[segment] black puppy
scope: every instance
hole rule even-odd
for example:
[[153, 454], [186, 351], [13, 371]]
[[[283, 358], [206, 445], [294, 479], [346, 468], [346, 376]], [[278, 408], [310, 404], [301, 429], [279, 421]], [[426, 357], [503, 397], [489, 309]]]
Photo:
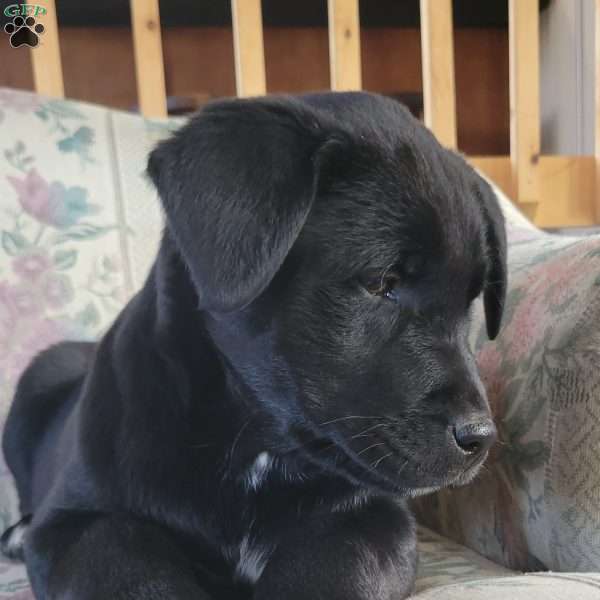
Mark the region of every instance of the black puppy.
[[459, 157], [445, 149], [398, 103], [372, 94], [346, 93], [224, 101], [209, 106], [151, 154], [147, 171], [159, 192], [168, 221], [159, 254], [143, 289], [134, 297], [98, 345], [63, 343], [37, 356], [20, 381], [4, 435], [4, 451], [18, 487], [23, 521], [5, 534], [5, 549], [15, 555], [22, 550], [37, 599], [331, 600], [399, 600], [413, 589], [416, 559], [414, 526], [405, 498], [471, 480], [496, 436], [486, 399], [467, 341], [470, 306], [482, 291], [490, 338], [498, 333], [505, 295], [505, 235], [502, 216], [490, 187]]

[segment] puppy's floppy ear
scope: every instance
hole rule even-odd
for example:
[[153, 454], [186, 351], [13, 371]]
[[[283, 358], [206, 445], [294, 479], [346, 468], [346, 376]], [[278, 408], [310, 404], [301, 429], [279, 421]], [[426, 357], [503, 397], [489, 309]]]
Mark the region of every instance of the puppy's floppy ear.
[[487, 182], [479, 177], [478, 194], [482, 207], [485, 224], [485, 234], [487, 246], [487, 255], [488, 265], [483, 296], [487, 330], [489, 339], [495, 339], [499, 332], [505, 303], [507, 288], [507, 245], [505, 225], [505, 220], [495, 193]]
[[167, 225], [188, 267], [198, 293], [201, 308], [217, 312], [234, 311], [247, 305], [265, 289], [280, 267], [302, 228], [312, 205], [318, 184], [319, 152], [325, 141], [325, 129], [315, 111], [298, 100], [283, 98], [220, 101], [208, 106], [170, 139], [163, 142], [151, 153], [147, 170], [159, 193], [167, 218]]

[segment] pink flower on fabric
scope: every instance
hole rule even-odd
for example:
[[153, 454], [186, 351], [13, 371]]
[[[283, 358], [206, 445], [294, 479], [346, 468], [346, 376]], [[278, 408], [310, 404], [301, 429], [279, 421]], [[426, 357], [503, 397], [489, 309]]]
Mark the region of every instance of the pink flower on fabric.
[[483, 345], [483, 347], [477, 356], [477, 361], [479, 369], [483, 376], [491, 375], [496, 373], [502, 364], [503, 360], [503, 357], [499, 350], [497, 345], [489, 342]]
[[43, 223], [49, 224], [53, 224], [50, 187], [47, 181], [40, 176], [34, 168], [26, 174], [25, 179], [19, 179], [12, 176], [7, 176], [8, 180], [15, 189], [18, 195], [18, 200], [24, 211]]
[[536, 343], [547, 329], [548, 326], [546, 312], [546, 307], [541, 299], [533, 294], [529, 294], [520, 300], [514, 311], [513, 317], [505, 330], [504, 339], [508, 341], [506, 358], [516, 363], [532, 351]]
[[502, 416], [501, 409], [502, 397], [506, 384], [506, 376], [502, 374], [501, 369], [504, 359], [499, 349], [498, 345], [492, 342], [487, 342], [483, 347], [477, 356], [477, 362], [481, 377], [487, 392], [489, 401], [495, 416]]
[[541, 283], [546, 291], [545, 301], [550, 306], [561, 304], [576, 291], [586, 277], [596, 273], [598, 266], [597, 262], [591, 262], [584, 254], [589, 248], [588, 244], [583, 243], [577, 245], [572, 251], [559, 256], [548, 264]]
[[7, 178], [18, 194], [18, 200], [25, 212], [32, 216], [40, 222], [62, 229], [75, 225], [81, 218], [99, 213], [99, 206], [88, 203], [87, 190], [79, 186], [67, 187], [57, 180], [49, 183], [38, 174], [36, 170], [32, 169], [27, 174], [23, 180], [12, 176], [7, 176]]
[[72, 300], [74, 296], [74, 292], [70, 280], [67, 276], [58, 274], [52, 274], [47, 277], [43, 283], [43, 293], [48, 305], [54, 308], [60, 308]]
[[14, 272], [22, 278], [28, 280], [36, 280], [44, 273], [50, 269], [51, 265], [51, 261], [44, 251], [38, 248], [35, 248], [14, 259], [12, 264]]
[[507, 359], [516, 362], [531, 352], [551, 325], [567, 309], [560, 307], [578, 292], [581, 287], [597, 270], [597, 265], [585, 257], [585, 253], [598, 242], [592, 240], [592, 244], [580, 243], [570, 250], [562, 251], [556, 256], [531, 268], [519, 282], [513, 282], [514, 286], [526, 291], [525, 295], [519, 300], [511, 319], [505, 329], [506, 333], [503, 337], [507, 342]]
[[38, 315], [42, 312], [43, 308], [42, 300], [36, 290], [30, 286], [23, 284], [12, 287], [10, 290], [11, 302], [14, 309], [20, 317], [29, 317]]
[[15, 304], [12, 289], [8, 282], [2, 281], [0, 284], [0, 323], [5, 322], [10, 322], [17, 314], [17, 308]]

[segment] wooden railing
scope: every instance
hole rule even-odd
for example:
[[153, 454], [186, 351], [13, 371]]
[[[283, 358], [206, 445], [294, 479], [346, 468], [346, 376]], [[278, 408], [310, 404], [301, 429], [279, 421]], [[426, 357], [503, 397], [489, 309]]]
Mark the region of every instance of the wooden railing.
[[[600, 224], [600, 118], [596, 119], [595, 156], [540, 155], [539, 24], [538, 0], [509, 0], [510, 122], [510, 156], [470, 156], [469, 161], [496, 182], [538, 225], [548, 227]], [[456, 148], [457, 133], [452, 12], [452, 0], [420, 0], [424, 106], [425, 123], [446, 147]], [[147, 117], [164, 117], [167, 113], [165, 83], [158, 0], [130, 0], [139, 106]], [[242, 96], [262, 95], [267, 92], [261, 7], [261, 0], [231, 0], [237, 95]], [[361, 89], [361, 72], [359, 0], [322, 0], [328, 3], [331, 90]], [[58, 30], [54, 0], [46, 0], [44, 47], [31, 51], [35, 86], [37, 92], [58, 97], [64, 96]], [[596, 115], [600, 115], [600, 0], [596, 0]]]

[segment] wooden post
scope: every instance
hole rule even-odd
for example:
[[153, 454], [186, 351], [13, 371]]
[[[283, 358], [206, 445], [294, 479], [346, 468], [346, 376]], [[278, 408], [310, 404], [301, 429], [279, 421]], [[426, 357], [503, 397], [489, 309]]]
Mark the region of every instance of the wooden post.
[[64, 97], [64, 86], [59, 43], [57, 18], [54, 0], [44, 0], [43, 6], [46, 10], [46, 14], [35, 17], [44, 28], [43, 32], [40, 36], [39, 46], [30, 49], [35, 91], [41, 94], [60, 98]]
[[430, 128], [442, 145], [454, 149], [457, 145], [454, 56], [453, 33], [452, 0], [420, 0], [422, 61], [424, 109], [425, 124]]
[[359, 4], [357, 0], [328, 0], [328, 20], [329, 42], [330, 71], [331, 89], [336, 91], [351, 90], [358, 90], [362, 88], [360, 42]]
[[262, 19], [261, 0], [231, 0], [234, 46], [236, 85], [237, 95], [242, 97], [262, 95], [266, 93], [266, 81]]
[[600, 0], [596, 0], [595, 3], [595, 195], [595, 212], [596, 222], [600, 224]]
[[540, 153], [539, 30], [539, 0], [509, 0], [509, 46], [510, 80], [510, 150], [513, 194], [519, 203], [537, 203], [539, 199], [538, 165]]
[[166, 92], [159, 9], [158, 0], [130, 0], [131, 18], [133, 37], [138, 98], [141, 113], [146, 117], [167, 117]]

